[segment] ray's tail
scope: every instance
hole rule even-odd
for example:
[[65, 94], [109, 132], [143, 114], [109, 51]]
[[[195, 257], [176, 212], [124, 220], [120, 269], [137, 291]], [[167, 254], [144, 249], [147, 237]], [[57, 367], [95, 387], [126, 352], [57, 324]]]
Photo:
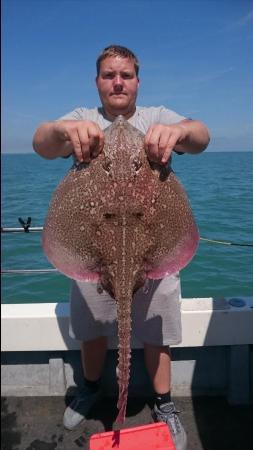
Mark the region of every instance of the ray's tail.
[[121, 299], [117, 301], [118, 317], [118, 336], [119, 340], [118, 351], [118, 361], [117, 372], [119, 391], [117, 406], [118, 410], [118, 414], [116, 420], [117, 423], [124, 423], [126, 412], [127, 401], [128, 393], [128, 389], [130, 374], [130, 369], [131, 349], [130, 345], [131, 339], [131, 298], [129, 299]]

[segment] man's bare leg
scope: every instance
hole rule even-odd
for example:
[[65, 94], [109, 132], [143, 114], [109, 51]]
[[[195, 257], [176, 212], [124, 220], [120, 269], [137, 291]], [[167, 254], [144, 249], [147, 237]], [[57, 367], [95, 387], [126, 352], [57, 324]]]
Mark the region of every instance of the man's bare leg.
[[72, 430], [79, 426], [82, 421], [85, 420], [88, 413], [91, 408], [101, 395], [100, 382], [107, 350], [107, 337], [99, 337], [99, 338], [86, 342], [81, 342], [81, 356], [84, 378], [84, 386], [77, 396], [73, 400], [66, 409], [64, 413], [63, 420], [64, 427], [70, 430]]
[[146, 366], [155, 391], [158, 394], [164, 394], [169, 392], [171, 388], [171, 358], [169, 346], [156, 346], [148, 344], [144, 344], [144, 351]]
[[104, 364], [107, 351], [107, 337], [100, 337], [90, 341], [81, 342], [81, 357], [83, 370], [85, 378], [90, 381], [97, 381], [101, 376]]
[[155, 393], [155, 401], [154, 408], [152, 411], [152, 416], [155, 422], [163, 421], [168, 425], [177, 450], [187, 450], [187, 436], [178, 416], [178, 412], [175, 407], [175, 406], [170, 397], [171, 383], [171, 358], [169, 346], [155, 346], [147, 344], [144, 344], [144, 351], [147, 370], [151, 379]]

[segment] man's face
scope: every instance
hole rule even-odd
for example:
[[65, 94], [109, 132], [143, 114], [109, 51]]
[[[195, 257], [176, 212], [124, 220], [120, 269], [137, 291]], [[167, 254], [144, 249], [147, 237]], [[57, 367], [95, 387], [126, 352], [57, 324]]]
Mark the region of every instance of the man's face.
[[106, 113], [110, 116], [116, 116], [120, 114], [130, 117], [134, 112], [139, 83], [139, 79], [137, 77], [134, 66], [134, 62], [130, 59], [119, 56], [110, 56], [102, 61], [100, 67], [100, 72], [96, 79], [96, 83], [101, 101]]

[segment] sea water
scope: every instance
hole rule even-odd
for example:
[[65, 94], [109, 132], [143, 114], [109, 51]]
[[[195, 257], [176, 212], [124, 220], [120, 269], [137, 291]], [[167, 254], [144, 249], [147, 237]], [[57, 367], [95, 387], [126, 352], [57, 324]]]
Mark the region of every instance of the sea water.
[[[173, 159], [173, 169], [187, 191], [199, 229], [200, 237], [223, 242], [219, 243], [200, 240], [198, 251], [189, 265], [181, 271], [182, 294], [183, 298], [198, 297], [236, 297], [253, 295], [253, 245], [253, 206], [253, 152], [207, 152], [197, 155], [175, 155]], [[72, 165], [72, 159], [45, 160], [34, 153], [25, 154], [2, 154], [2, 227], [20, 227], [19, 217], [25, 220], [31, 216], [31, 227], [43, 226], [52, 193], [60, 181]], [[53, 272], [40, 274], [2, 275], [2, 303], [67, 302], [69, 295], [70, 280], [61, 274]], [[41, 233], [3, 233], [2, 238], [2, 269], [37, 269], [52, 268], [43, 253], [41, 246]], [[228, 245], [232, 242], [240, 245]]]

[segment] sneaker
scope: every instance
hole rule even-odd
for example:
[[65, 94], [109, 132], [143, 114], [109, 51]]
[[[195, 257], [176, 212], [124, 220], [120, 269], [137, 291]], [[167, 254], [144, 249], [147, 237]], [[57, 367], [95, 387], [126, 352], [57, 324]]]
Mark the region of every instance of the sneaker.
[[176, 449], [177, 450], [187, 450], [187, 438], [186, 433], [179, 419], [178, 415], [179, 411], [176, 411], [175, 406], [173, 402], [169, 402], [162, 405], [158, 408], [155, 403], [152, 413], [152, 417], [155, 422], [166, 422], [169, 427]]
[[75, 429], [79, 424], [85, 420], [87, 415], [91, 408], [101, 396], [102, 394], [101, 388], [95, 391], [86, 386], [80, 391], [80, 392], [72, 401], [65, 411], [63, 418], [63, 424], [66, 429], [71, 430]]

